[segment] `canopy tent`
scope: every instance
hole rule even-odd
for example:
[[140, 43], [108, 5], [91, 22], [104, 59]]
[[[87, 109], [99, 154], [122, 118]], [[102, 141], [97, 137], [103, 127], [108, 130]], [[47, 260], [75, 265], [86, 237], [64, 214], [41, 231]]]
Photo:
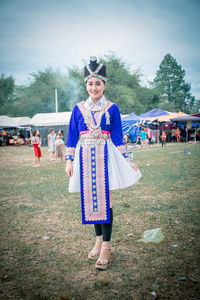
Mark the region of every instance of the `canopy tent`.
[[191, 116], [200, 117], [200, 113], [194, 113], [196, 114], [191, 114]]
[[185, 122], [189, 121], [200, 122], [200, 117], [196, 117], [188, 115], [184, 115], [182, 116], [169, 119], [173, 122]]
[[43, 113], [34, 115], [32, 119], [31, 120], [31, 125], [36, 126], [54, 126], [65, 125], [69, 125], [70, 118], [71, 116], [71, 112], [59, 112], [57, 113]]
[[141, 118], [140, 118], [133, 112], [131, 113], [125, 117], [122, 118], [122, 122], [126, 121], [130, 122], [129, 121], [131, 122], [134, 121], [138, 122], [136, 121], [140, 121]]
[[31, 118], [27, 117], [17, 117], [15, 118], [10, 118], [15, 124], [15, 126], [26, 126], [30, 125], [31, 121]]
[[42, 145], [46, 146], [48, 143], [48, 135], [51, 128], [55, 129], [55, 133], [58, 133], [59, 130], [63, 130], [65, 142], [67, 137], [68, 127], [71, 115], [71, 112], [59, 112], [57, 113], [46, 113], [36, 114], [31, 120], [31, 125], [32, 129], [38, 129], [40, 133], [40, 135], [42, 139]]
[[[177, 122], [186, 123], [186, 143], [189, 139], [189, 133], [188, 133], [189, 131], [192, 127], [193, 122], [197, 123], [200, 122], [200, 117], [190, 116], [191, 115], [187, 115], [185, 116], [181, 116], [176, 118], [172, 118], [171, 121], [173, 122]], [[197, 126], [199, 125], [197, 124], [196, 124]], [[195, 135], [196, 137], [196, 134]]]
[[151, 110], [143, 114], [140, 114], [139, 117], [143, 119], [151, 118], [161, 116], [170, 114], [170, 112], [159, 109], [154, 109], [152, 110]]
[[139, 132], [139, 128], [138, 123], [139, 123], [141, 119], [133, 112], [127, 116], [123, 118], [122, 119], [122, 128], [123, 134], [129, 134], [130, 139], [132, 142], [137, 141], [137, 136]]
[[131, 141], [133, 142], [137, 141], [137, 137], [139, 132], [139, 128], [138, 123], [133, 124], [131, 125], [127, 123], [125, 124], [124, 125], [122, 121], [122, 128], [123, 134], [128, 134]]
[[27, 121], [28, 118], [29, 120], [29, 125], [31, 119], [27, 117], [25, 117], [26, 121], [23, 121], [21, 124], [19, 121], [24, 118], [11, 118], [7, 116], [0, 116], [0, 129], [1, 133], [0, 144], [1, 146], [5, 146], [10, 144], [17, 145], [23, 144], [27, 144], [27, 142], [26, 138], [28, 139], [30, 136], [30, 127], [19, 126], [22, 125], [20, 124], [26, 125]]
[[159, 122], [171, 122], [171, 118], [174, 118], [182, 116], [186, 116], [188, 115], [184, 113], [180, 111], [181, 112], [175, 113], [170, 113], [166, 115], [156, 116], [158, 117], [147, 118], [148, 120], [152, 122], [157, 120]]
[[9, 117], [4, 115], [3, 115], [1, 116], [0, 117], [0, 126], [1, 128], [16, 127], [16, 125], [13, 120]]

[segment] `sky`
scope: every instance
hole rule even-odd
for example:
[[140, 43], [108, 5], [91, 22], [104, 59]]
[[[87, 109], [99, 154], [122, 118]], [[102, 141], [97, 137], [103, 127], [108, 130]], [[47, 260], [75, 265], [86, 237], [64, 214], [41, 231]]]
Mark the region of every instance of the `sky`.
[[200, 100], [200, 0], [103, 0], [99, 1], [89, 0], [0, 0], [0, 74], [11, 75], [15, 78], [17, 84], [27, 84], [31, 73], [43, 70], [50, 66], [63, 72], [67, 72], [67, 67], [77, 66], [82, 68], [85, 62], [88, 62], [90, 56], [102, 57], [111, 51], [121, 58], [130, 66], [131, 70], [139, 70], [143, 75], [143, 85], [153, 80], [161, 62], [166, 54], [170, 53], [186, 72], [185, 80], [191, 84], [191, 93]]

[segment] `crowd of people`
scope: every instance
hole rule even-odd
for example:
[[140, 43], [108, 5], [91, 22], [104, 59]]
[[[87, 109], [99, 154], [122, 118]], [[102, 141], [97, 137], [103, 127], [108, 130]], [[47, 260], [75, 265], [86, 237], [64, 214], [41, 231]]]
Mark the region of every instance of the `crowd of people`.
[[[56, 162], [63, 161], [64, 161], [63, 147], [64, 145], [64, 137], [62, 129], [61, 131], [60, 129], [57, 135], [52, 127], [48, 135], [48, 150], [50, 154], [50, 160], [56, 160]], [[34, 130], [32, 133], [31, 144], [33, 145], [34, 153], [34, 167], [39, 167], [40, 165], [40, 157], [42, 156], [41, 149], [41, 142], [39, 130]]]
[[2, 130], [0, 130], [0, 146], [17, 145], [15, 146], [22, 145], [29, 145], [30, 143], [30, 130], [26, 130], [17, 128], [5, 128]]
[[[174, 142], [172, 143], [178, 142], [178, 144], [181, 140], [181, 131], [179, 127], [175, 128], [172, 128], [172, 130], [166, 130], [168, 131], [162, 130], [153, 130], [150, 128], [146, 127], [142, 127], [137, 137], [136, 145], [137, 143], [138, 147], [140, 147], [144, 149], [146, 149], [153, 146], [153, 144], [160, 142], [160, 143], [162, 147], [166, 145], [166, 142]], [[126, 134], [124, 136], [124, 143], [127, 144], [130, 142], [129, 136], [130, 135]]]

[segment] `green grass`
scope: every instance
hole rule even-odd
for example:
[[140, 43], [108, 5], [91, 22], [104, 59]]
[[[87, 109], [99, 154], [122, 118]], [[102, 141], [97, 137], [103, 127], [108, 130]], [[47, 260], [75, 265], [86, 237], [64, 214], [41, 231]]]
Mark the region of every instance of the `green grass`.
[[[87, 256], [93, 246], [94, 240], [93, 226], [81, 224], [81, 210], [79, 194], [68, 194], [68, 179], [65, 174], [64, 163], [56, 163], [49, 160], [47, 148], [42, 148], [41, 168], [33, 168], [33, 149], [29, 147], [0, 147], [1, 179], [0, 199], [1, 240], [0, 253], [1, 257], [0, 294], [0, 299], [27, 299], [31, 300], [60, 299], [127, 299], [142, 300], [155, 299], [150, 292], [155, 291], [159, 299], [198, 299], [199, 293], [199, 205], [200, 145], [172, 144], [163, 149], [159, 145], [147, 150], [134, 150], [134, 159], [138, 164], [143, 176], [139, 182], [133, 186], [123, 190], [113, 192], [112, 198], [114, 214], [111, 261], [106, 271], [95, 271], [94, 262], [88, 261]], [[136, 242], [145, 230], [158, 227], [162, 228], [165, 239], [161, 244], [145, 244]], [[183, 154], [186, 146], [191, 154]], [[174, 248], [174, 243], [179, 246]]]

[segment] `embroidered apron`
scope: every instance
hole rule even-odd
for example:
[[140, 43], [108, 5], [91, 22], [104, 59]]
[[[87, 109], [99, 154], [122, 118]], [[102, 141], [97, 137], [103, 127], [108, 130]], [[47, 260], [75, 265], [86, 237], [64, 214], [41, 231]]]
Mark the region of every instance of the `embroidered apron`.
[[[108, 149], [107, 144], [110, 139], [110, 133], [106, 131], [102, 131], [100, 127], [100, 120], [99, 120], [98, 124], [93, 114], [92, 114], [92, 119], [88, 120], [85, 114], [86, 112], [84, 106], [79, 107], [84, 116], [84, 119], [88, 129], [87, 131], [80, 132], [80, 175], [81, 195], [82, 217], [82, 224], [89, 224], [110, 223], [110, 207], [109, 190], [108, 167]], [[101, 118], [104, 112], [108, 113], [105, 108], [101, 113], [100, 118]], [[93, 128], [91, 127], [91, 123], [94, 123]], [[107, 104], [107, 108], [109, 107]]]

